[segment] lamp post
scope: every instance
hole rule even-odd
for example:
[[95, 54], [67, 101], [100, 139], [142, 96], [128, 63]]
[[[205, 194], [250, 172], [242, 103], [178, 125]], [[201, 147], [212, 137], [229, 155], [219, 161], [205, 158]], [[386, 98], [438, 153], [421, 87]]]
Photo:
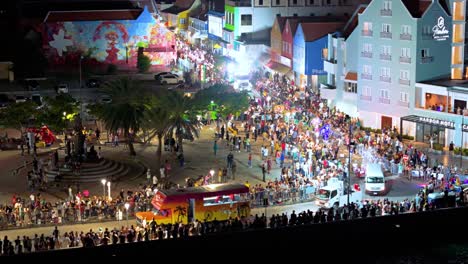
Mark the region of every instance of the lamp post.
[[463, 154], [464, 150], [463, 152], [464, 144], [464, 115], [462, 115], [461, 130], [461, 142], [460, 155], [461, 153], [460, 162], [460, 171], [462, 171], [463, 163]]
[[215, 172], [212, 168], [209, 172], [211, 176], [210, 181], [212, 184], [213, 180], [214, 179], [212, 179], [214, 175]]
[[345, 119], [349, 122], [349, 135], [348, 154], [348, 166], [347, 185], [347, 204], [349, 207], [350, 201], [350, 189], [351, 171], [351, 146], [352, 128], [351, 119], [349, 115], [346, 115]]
[[108, 200], [111, 201], [112, 200], [111, 195], [111, 182], [109, 181], [107, 182], [108, 192]]
[[103, 197], [105, 200], [106, 194], [106, 185], [107, 181], [106, 179], [102, 179], [101, 182], [103, 186]]
[[81, 54], [79, 61], [79, 84], [80, 102], [80, 115], [82, 118], [83, 114], [82, 93], [82, 61], [84, 57]]
[[125, 206], [124, 204], [126, 211], [126, 216], [127, 228], [128, 226], [128, 212], [130, 205], [129, 203], [125, 203]]

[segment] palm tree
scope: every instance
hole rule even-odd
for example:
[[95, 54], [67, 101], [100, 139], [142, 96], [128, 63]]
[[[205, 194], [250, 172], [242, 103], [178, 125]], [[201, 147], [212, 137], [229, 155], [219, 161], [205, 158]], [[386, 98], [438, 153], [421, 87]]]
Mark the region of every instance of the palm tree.
[[181, 153], [183, 153], [183, 142], [184, 136], [195, 137], [199, 137], [199, 132], [198, 121], [195, 119], [192, 107], [193, 102], [191, 98], [183, 96], [181, 92], [174, 91], [169, 93], [165, 101], [166, 108], [169, 112], [169, 122], [168, 131], [175, 134], [178, 141], [179, 148]]
[[113, 102], [101, 105], [99, 116], [104, 122], [107, 129], [114, 132], [121, 128], [124, 132], [124, 135], [127, 140], [129, 149], [130, 155], [135, 156], [136, 154], [133, 144], [134, 136], [139, 130], [143, 121], [145, 112], [149, 107], [148, 101], [144, 95], [144, 91], [138, 84], [138, 83], [128, 78], [123, 78], [106, 83], [102, 91], [109, 96]]
[[[160, 104], [153, 106], [150, 110], [145, 113], [145, 120], [144, 125], [152, 131], [150, 132], [149, 141], [156, 135], [158, 140], [157, 157], [157, 165], [158, 169], [161, 166], [162, 154], [163, 137], [168, 133], [169, 129], [169, 111], [163, 105]], [[159, 169], [158, 172], [159, 174]]]
[[177, 222], [181, 222], [180, 221], [182, 217], [182, 221], [183, 220], [187, 213], [187, 208], [179, 205], [175, 208], [174, 213], [178, 214], [177, 218]]

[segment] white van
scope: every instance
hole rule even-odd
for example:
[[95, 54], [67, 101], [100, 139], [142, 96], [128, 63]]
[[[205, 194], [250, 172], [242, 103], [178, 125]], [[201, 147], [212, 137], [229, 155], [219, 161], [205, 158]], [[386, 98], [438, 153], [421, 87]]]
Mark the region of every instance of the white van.
[[378, 163], [369, 163], [366, 167], [365, 188], [366, 193], [369, 194], [373, 195], [377, 195], [385, 193], [386, 190], [384, 174], [383, 174], [381, 165]]

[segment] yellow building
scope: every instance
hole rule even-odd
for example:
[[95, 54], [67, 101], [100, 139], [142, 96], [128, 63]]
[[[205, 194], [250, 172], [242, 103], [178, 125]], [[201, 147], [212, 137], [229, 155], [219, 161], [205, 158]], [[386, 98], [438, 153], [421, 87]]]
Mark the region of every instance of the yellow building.
[[189, 23], [189, 18], [192, 12], [196, 11], [201, 4], [200, 0], [177, 0], [174, 5], [168, 8], [161, 11], [161, 13], [164, 17], [166, 21], [166, 25], [167, 27], [176, 29], [180, 31], [184, 31], [188, 29]]

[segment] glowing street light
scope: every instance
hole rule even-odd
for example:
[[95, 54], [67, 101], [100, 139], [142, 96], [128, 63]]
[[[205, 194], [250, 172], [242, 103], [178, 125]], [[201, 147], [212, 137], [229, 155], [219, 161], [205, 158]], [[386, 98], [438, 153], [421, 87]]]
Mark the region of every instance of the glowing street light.
[[107, 182], [108, 192], [108, 200], [111, 201], [112, 200], [111, 195], [111, 182], [109, 181]]
[[126, 212], [126, 217], [127, 227], [128, 225], [128, 210], [130, 206], [130, 204], [129, 203], [125, 203], [124, 208], [125, 206]]
[[215, 172], [212, 168], [209, 172], [211, 176], [210, 181], [211, 182], [213, 182], [213, 177]]
[[106, 194], [106, 184], [107, 180], [106, 179], [102, 179], [101, 182], [103, 186], [103, 197], [105, 200]]

